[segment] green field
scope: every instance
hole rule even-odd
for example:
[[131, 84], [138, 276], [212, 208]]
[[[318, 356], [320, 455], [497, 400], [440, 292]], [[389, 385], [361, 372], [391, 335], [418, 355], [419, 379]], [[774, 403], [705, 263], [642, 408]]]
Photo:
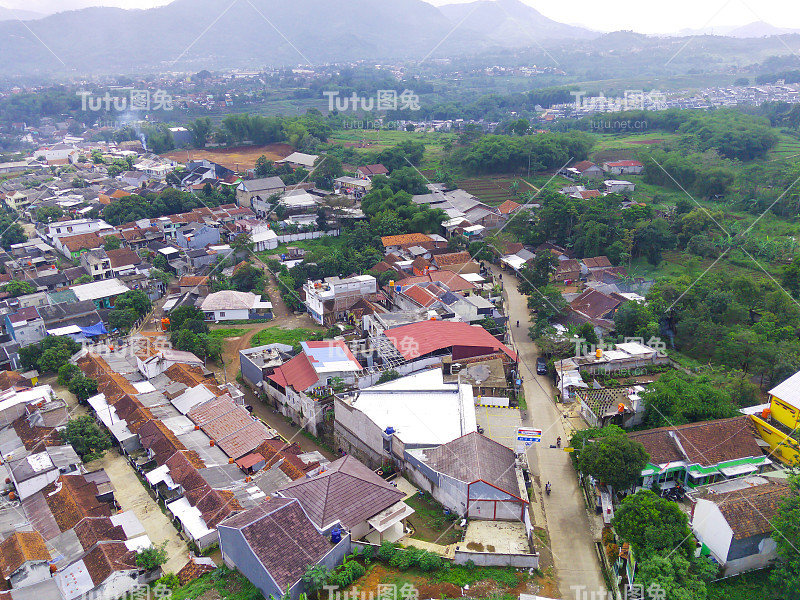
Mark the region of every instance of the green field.
[[283, 329], [277, 326], [269, 327], [258, 332], [251, 338], [251, 347], [277, 343], [293, 346], [298, 345], [301, 341], [316, 340], [321, 339], [322, 331], [301, 328], [291, 329]]
[[228, 328], [222, 328], [218, 329], [212, 329], [209, 333], [210, 337], [223, 338], [228, 338], [239, 337], [248, 333], [252, 329]]
[[412, 140], [424, 143], [427, 148], [420, 169], [435, 169], [440, 165], [445, 143], [456, 139], [456, 134], [433, 132], [426, 132], [422, 133], [390, 130], [360, 129], [335, 130], [328, 139], [329, 143], [348, 146], [353, 148], [360, 154], [364, 156], [371, 152], [378, 152], [393, 147], [403, 141]]

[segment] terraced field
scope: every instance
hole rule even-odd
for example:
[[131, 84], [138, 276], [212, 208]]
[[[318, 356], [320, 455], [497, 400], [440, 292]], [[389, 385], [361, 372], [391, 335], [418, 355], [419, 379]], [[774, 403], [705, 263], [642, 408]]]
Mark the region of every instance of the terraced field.
[[[521, 202], [520, 196], [531, 189], [519, 178], [507, 176], [487, 176], [485, 177], [473, 178], [457, 181], [458, 187], [477, 197], [486, 204], [492, 206], [498, 206], [509, 199], [517, 202]], [[512, 190], [514, 181], [518, 181], [518, 193], [515, 195]]]

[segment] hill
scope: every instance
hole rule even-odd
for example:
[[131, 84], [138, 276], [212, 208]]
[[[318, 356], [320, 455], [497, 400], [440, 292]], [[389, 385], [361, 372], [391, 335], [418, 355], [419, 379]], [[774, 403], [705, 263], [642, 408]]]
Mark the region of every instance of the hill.
[[598, 37], [600, 33], [580, 27], [560, 23], [546, 17], [532, 7], [518, 0], [478, 0], [472, 3], [443, 5], [439, 7], [442, 14], [461, 29], [477, 32], [492, 42], [504, 46], [525, 46], [536, 45], [542, 40], [567, 39], [590, 39]]

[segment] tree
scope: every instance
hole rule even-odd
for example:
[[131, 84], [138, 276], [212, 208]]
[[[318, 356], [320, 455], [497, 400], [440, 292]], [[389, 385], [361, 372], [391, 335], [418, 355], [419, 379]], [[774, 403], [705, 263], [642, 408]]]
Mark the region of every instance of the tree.
[[179, 331], [184, 328], [187, 321], [199, 321], [200, 323], [204, 323], [205, 315], [197, 306], [184, 305], [170, 312], [170, 331], [175, 332]]
[[113, 332], [114, 331], [129, 332], [137, 320], [138, 316], [136, 311], [132, 309], [122, 309], [118, 308], [110, 312], [108, 319], [109, 326]]
[[62, 434], [64, 441], [70, 444], [78, 455], [86, 462], [102, 457], [105, 451], [111, 447], [111, 441], [107, 433], [101, 429], [92, 416], [84, 415], [69, 420]]
[[147, 571], [151, 571], [166, 563], [168, 559], [168, 555], [166, 549], [167, 542], [165, 541], [159, 545], [152, 545], [147, 548], [140, 550], [136, 553], [135, 561], [137, 566]]
[[150, 270], [149, 278], [155, 280], [159, 281], [166, 287], [168, 286], [171, 280], [170, 274], [156, 268]]
[[342, 161], [336, 156], [329, 154], [324, 156], [320, 156], [315, 162], [314, 169], [312, 175], [314, 181], [320, 189], [332, 190], [334, 180], [342, 176], [344, 172], [342, 165]]
[[94, 280], [93, 279], [91, 275], [86, 274], [81, 276], [77, 279], [75, 280], [75, 284], [81, 284], [90, 283]]
[[386, 383], [397, 379], [402, 376], [397, 371], [393, 369], [388, 369], [390, 370], [383, 371], [377, 381], [377, 385], [378, 384]]
[[152, 304], [146, 293], [141, 290], [131, 290], [117, 297], [115, 303], [115, 309], [120, 310], [131, 309], [139, 316], [144, 316], [150, 312]]
[[588, 475], [621, 491], [628, 490], [639, 480], [642, 471], [646, 466], [650, 457], [640, 442], [631, 440], [626, 436], [609, 436], [586, 445], [578, 457], [578, 468], [583, 474]]
[[674, 248], [676, 241], [675, 235], [670, 230], [668, 222], [664, 219], [656, 219], [636, 230], [634, 237], [634, 251], [639, 255], [644, 255], [650, 264], [656, 266], [662, 261], [662, 250]]
[[162, 253], [158, 253], [155, 257], [152, 262], [152, 266], [162, 271], [166, 271], [169, 270], [169, 264], [167, 258]]
[[786, 598], [800, 598], [800, 553], [797, 549], [800, 545], [800, 474], [794, 468], [789, 477], [790, 493], [782, 499], [777, 515], [772, 519], [771, 525], [774, 531], [772, 538], [776, 542], [778, 554], [782, 560], [777, 562], [771, 575], [771, 581], [784, 591]]
[[272, 175], [275, 175], [277, 172], [273, 162], [267, 159], [265, 155], [262, 155], [256, 160], [254, 172], [257, 178], [265, 178]]
[[105, 240], [104, 248], [106, 251], [120, 249], [121, 245], [120, 239], [116, 236], [107, 236]]
[[92, 378], [88, 378], [82, 375], [80, 375], [73, 378], [70, 382], [68, 388], [80, 401], [84, 401], [97, 393], [98, 385], [97, 381]]
[[58, 381], [59, 385], [66, 386], [76, 377], [82, 374], [80, 368], [76, 365], [68, 363], [61, 366], [58, 371]]
[[22, 226], [18, 223], [13, 223], [7, 227], [0, 237], [0, 242], [4, 248], [8, 250], [12, 245], [22, 243], [28, 239]]
[[193, 145], [197, 148], [204, 148], [208, 137], [213, 130], [213, 121], [208, 117], [203, 117], [191, 122], [187, 123], [187, 127], [192, 135]]
[[36, 289], [30, 282], [21, 280], [11, 280], [5, 287], [6, 292], [13, 297], [17, 297], [30, 294], [35, 293]]
[[691, 376], [675, 371], [665, 373], [645, 390], [642, 397], [645, 408], [645, 423], [650, 428], [679, 425], [688, 423], [732, 417], [738, 414], [729, 393], [712, 380], [704, 376]]
[[586, 341], [587, 344], [592, 345], [596, 345], [599, 343], [599, 339], [593, 325], [587, 322], [582, 324], [579, 329], [578, 332], [579, 337]]
[[239, 291], [246, 292], [254, 292], [261, 293], [264, 286], [264, 272], [250, 263], [246, 263], [238, 268], [233, 274], [230, 280], [234, 288]]
[[247, 255], [253, 252], [255, 245], [250, 234], [245, 232], [238, 235], [234, 238], [230, 244], [234, 256], [238, 258], [243, 255]]
[[47, 206], [38, 208], [36, 212], [36, 220], [40, 223], [49, 223], [57, 220], [63, 216], [63, 210], [58, 206]]
[[664, 556], [658, 555], [639, 561], [637, 565], [636, 582], [644, 589], [657, 589], [663, 598], [673, 600], [705, 600], [707, 596], [706, 582], [716, 578], [719, 569], [718, 565], [704, 556], [696, 558], [688, 558], [679, 553], [671, 553]]
[[613, 526], [621, 538], [633, 546], [640, 559], [653, 556], [663, 551], [670, 552], [674, 549], [679, 549], [685, 558], [689, 558], [695, 547], [688, 524], [688, 517], [674, 502], [661, 498], [650, 490], [642, 490], [626, 497], [618, 508], [612, 521]]

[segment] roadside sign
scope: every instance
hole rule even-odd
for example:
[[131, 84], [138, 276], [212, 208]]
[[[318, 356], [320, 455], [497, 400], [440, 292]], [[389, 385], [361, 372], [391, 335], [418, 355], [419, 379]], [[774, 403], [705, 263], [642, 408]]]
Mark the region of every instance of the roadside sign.
[[516, 436], [517, 441], [528, 447], [533, 443], [537, 443], [541, 442], [542, 432], [541, 430], [527, 427], [519, 427]]
[[575, 450], [575, 448], [570, 447], [566, 447], [562, 449], [566, 452], [574, 452]]

